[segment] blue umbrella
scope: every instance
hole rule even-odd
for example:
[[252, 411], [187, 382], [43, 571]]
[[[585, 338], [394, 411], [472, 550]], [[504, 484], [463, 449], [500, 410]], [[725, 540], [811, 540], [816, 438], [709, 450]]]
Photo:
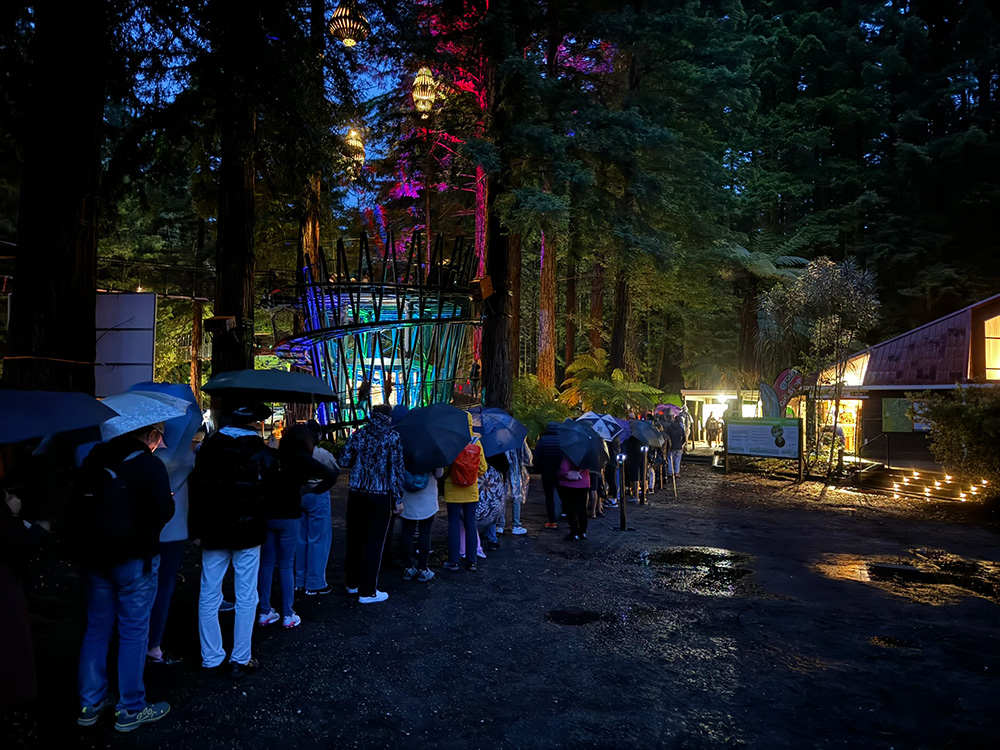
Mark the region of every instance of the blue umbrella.
[[413, 473], [422, 473], [449, 466], [471, 441], [468, 418], [464, 412], [449, 404], [437, 403], [429, 406], [409, 410], [393, 427], [400, 435], [407, 469]]
[[185, 401], [189, 404], [184, 415], [164, 421], [163, 441], [167, 446], [166, 451], [170, 457], [191, 453], [190, 446], [195, 433], [202, 423], [202, 412], [196, 401], [190, 386], [181, 384], [177, 384], [150, 382], [144, 382], [132, 386], [129, 390], [142, 393], [165, 394]]
[[520, 448], [528, 434], [528, 428], [503, 410], [495, 407], [476, 407], [468, 411], [472, 415], [474, 428], [478, 427], [476, 432], [481, 435], [481, 442], [485, 456], [491, 456], [496, 455]]
[[4, 415], [0, 423], [0, 443], [12, 443], [44, 436], [48, 434], [96, 426], [119, 415], [114, 410], [86, 394], [75, 392], [61, 392], [0, 389], [0, 414]]
[[658, 447], [663, 445], [665, 441], [663, 435], [649, 422], [632, 419], [628, 421], [631, 431], [631, 437], [635, 438], [643, 445], [651, 447]]
[[206, 392], [254, 401], [306, 403], [337, 401], [337, 396], [323, 380], [304, 372], [290, 371], [274, 369], [223, 371], [211, 378], [201, 389]]

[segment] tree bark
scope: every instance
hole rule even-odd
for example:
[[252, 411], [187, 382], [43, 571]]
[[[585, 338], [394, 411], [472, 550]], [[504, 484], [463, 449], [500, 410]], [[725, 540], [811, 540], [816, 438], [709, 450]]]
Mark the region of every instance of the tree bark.
[[108, 39], [108, 4], [103, 0], [83, 0], [71, 4], [36, 3], [36, 33], [32, 84], [25, 136], [25, 154], [20, 196], [15, 274], [11, 311], [9, 353], [4, 363], [4, 385], [12, 388], [95, 392], [96, 347], [95, 322], [98, 232], [97, 227]]
[[539, 381], [544, 387], [551, 388], [555, 387], [555, 352], [556, 342], [555, 319], [557, 257], [557, 243], [555, 235], [549, 235], [543, 232], [541, 242], [539, 329], [537, 376]]
[[604, 262], [602, 257], [596, 257], [594, 263], [591, 279], [590, 313], [589, 318], [589, 350], [591, 354], [602, 347], [604, 287]]
[[615, 291], [615, 305], [611, 338], [611, 347], [609, 365], [612, 371], [616, 369], [626, 370], [628, 332], [632, 308], [630, 292], [628, 282], [628, 273], [626, 269], [618, 269], [617, 273]]
[[511, 235], [509, 243], [510, 265], [514, 272], [512, 276], [511, 284], [512, 300], [511, 298], [512, 316], [511, 335], [512, 371], [515, 377], [520, 377], [521, 292], [522, 239], [518, 232]]
[[254, 283], [255, 261], [254, 235], [255, 213], [255, 159], [256, 115], [254, 88], [254, 47], [260, 31], [260, 18], [255, 2], [245, 5], [233, 1], [229, 6], [228, 25], [222, 36], [220, 49], [224, 78], [233, 85], [221, 104], [221, 158], [216, 273], [215, 314], [219, 316], [234, 316], [236, 325], [232, 330], [214, 334], [212, 362], [213, 373], [254, 368]]
[[577, 282], [576, 275], [578, 266], [571, 258], [567, 271], [566, 294], [565, 354], [565, 367], [569, 367], [572, 363], [575, 355], [576, 331], [577, 327], [576, 322], [578, 313]]
[[[485, 406], [497, 407], [509, 412], [513, 405], [512, 304], [511, 286], [518, 269], [514, 270], [510, 248], [511, 236], [501, 225], [496, 212], [490, 209], [487, 243], [488, 249], [486, 267], [495, 291], [485, 302], [484, 307], [482, 368], [484, 381]], [[494, 196], [497, 192], [490, 190], [490, 197]]]

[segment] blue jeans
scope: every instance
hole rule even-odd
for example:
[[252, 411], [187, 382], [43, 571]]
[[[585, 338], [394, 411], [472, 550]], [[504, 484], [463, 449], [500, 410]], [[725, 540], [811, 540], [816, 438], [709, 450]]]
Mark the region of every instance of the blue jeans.
[[667, 455], [667, 474], [677, 476], [679, 475], [683, 449], [679, 449], [677, 450], [670, 450]]
[[177, 578], [183, 559], [185, 540], [160, 543], [160, 559], [157, 588], [150, 619], [148, 641], [148, 648], [153, 649], [161, 646], [169, 611], [172, 596], [176, 586]]
[[116, 709], [135, 713], [146, 706], [143, 678], [151, 610], [156, 591], [159, 556], [153, 558], [148, 568], [142, 559], [130, 560], [113, 567], [107, 575], [86, 571], [85, 576], [87, 603], [87, 625], [81, 648], [78, 676], [78, 686], [81, 708], [99, 704], [105, 697], [108, 687], [107, 661], [110, 644], [117, 624], [119, 641], [117, 657], [119, 698]]
[[300, 518], [294, 519], [273, 519], [268, 521], [268, 538], [261, 548], [258, 578], [258, 609], [261, 614], [267, 614], [271, 608], [270, 598], [274, 568], [278, 569], [281, 598], [281, 613], [285, 618], [293, 615], [294, 585], [294, 557], [299, 535]]
[[295, 587], [316, 590], [327, 587], [326, 572], [332, 545], [332, 520], [330, 496], [328, 492], [320, 494], [304, 494], [301, 499], [304, 514], [300, 522], [300, 529], [295, 558]]
[[476, 518], [478, 502], [472, 503], [446, 503], [448, 514], [449, 562], [457, 565], [460, 555], [460, 548], [463, 525], [465, 534], [467, 559], [475, 563], [478, 544]]

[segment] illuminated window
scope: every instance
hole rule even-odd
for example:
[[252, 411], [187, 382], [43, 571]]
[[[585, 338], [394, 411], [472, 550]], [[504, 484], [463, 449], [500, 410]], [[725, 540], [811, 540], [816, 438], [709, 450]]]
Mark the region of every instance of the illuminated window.
[[985, 321], [986, 378], [989, 380], [1000, 380], [1000, 316], [997, 316]]

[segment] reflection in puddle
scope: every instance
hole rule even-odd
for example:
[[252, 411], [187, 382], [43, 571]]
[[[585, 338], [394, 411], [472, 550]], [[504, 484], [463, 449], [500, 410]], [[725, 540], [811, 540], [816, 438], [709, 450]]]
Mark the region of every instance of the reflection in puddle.
[[910, 550], [911, 558], [882, 556], [860, 557], [845, 555], [833, 555], [825, 557], [814, 566], [819, 572], [832, 579], [862, 581], [893, 594], [906, 597], [914, 601], [935, 605], [952, 604], [964, 597], [974, 596], [1000, 603], [1000, 564], [994, 562], [965, 558], [941, 550], [927, 549]]
[[674, 547], [640, 551], [637, 562], [641, 565], [655, 569], [662, 582], [672, 589], [706, 596], [725, 597], [750, 596], [759, 593], [752, 583], [751, 556], [723, 549], [704, 547]]

